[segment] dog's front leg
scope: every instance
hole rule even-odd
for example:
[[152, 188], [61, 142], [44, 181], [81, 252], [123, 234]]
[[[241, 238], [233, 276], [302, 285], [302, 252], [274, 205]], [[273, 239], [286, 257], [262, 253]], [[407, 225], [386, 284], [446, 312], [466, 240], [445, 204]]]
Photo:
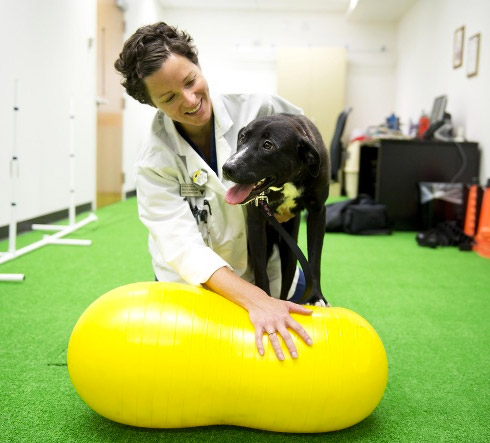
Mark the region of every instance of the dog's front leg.
[[[281, 262], [281, 271], [282, 277], [280, 299], [286, 300], [293, 281], [297, 265], [297, 258], [289, 246], [285, 241], [281, 240], [279, 243], [279, 251]], [[282, 224], [282, 226], [291, 237], [297, 242], [301, 216], [298, 214], [297, 216]]]
[[259, 212], [259, 208], [249, 205], [247, 210], [248, 214], [248, 241], [250, 257], [254, 272], [255, 280], [255, 285], [262, 289], [270, 296], [270, 287], [267, 272], [267, 250], [266, 221]]
[[321, 289], [321, 258], [324, 238], [325, 234], [326, 214], [326, 210], [325, 205], [322, 205], [320, 209], [311, 209], [308, 211], [307, 226], [307, 240], [308, 260], [312, 273], [313, 280], [312, 285], [311, 299], [316, 300], [321, 299], [326, 300], [323, 296]]

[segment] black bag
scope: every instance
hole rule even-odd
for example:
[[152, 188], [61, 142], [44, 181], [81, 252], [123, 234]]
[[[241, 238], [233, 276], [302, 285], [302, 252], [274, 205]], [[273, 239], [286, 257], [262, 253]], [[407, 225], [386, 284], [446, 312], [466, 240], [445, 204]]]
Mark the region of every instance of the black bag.
[[377, 203], [367, 195], [361, 193], [357, 198], [327, 205], [326, 208], [326, 232], [345, 232], [350, 234], [363, 235], [391, 234], [387, 212], [386, 205]]

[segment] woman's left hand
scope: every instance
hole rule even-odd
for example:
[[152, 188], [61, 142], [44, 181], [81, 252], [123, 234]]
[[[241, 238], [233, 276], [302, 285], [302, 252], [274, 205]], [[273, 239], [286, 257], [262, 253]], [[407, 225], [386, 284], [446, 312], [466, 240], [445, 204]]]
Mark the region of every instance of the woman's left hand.
[[260, 355], [264, 355], [263, 335], [267, 333], [278, 359], [284, 360], [284, 354], [277, 335], [281, 336], [292, 358], [298, 358], [298, 353], [288, 329], [295, 331], [308, 345], [312, 345], [312, 339], [303, 327], [290, 315], [293, 313], [309, 315], [313, 312], [303, 306], [290, 302], [269, 297], [263, 290], [239, 277], [227, 268], [223, 267], [217, 270], [204, 285], [210, 289], [242, 307], [247, 310], [250, 320], [254, 327], [255, 331], [256, 346]]
[[264, 355], [263, 335], [267, 334], [276, 355], [279, 360], [284, 360], [285, 357], [278, 336], [281, 336], [292, 358], [297, 358], [298, 354], [297, 350], [289, 330], [293, 330], [302, 338], [304, 342], [311, 346], [313, 343], [311, 338], [307, 332], [298, 321], [295, 320], [290, 314], [294, 313], [305, 315], [311, 315], [312, 311], [300, 305], [291, 302], [273, 298], [266, 295], [265, 299], [261, 298], [259, 303], [254, 303], [254, 306], [248, 308], [249, 318], [255, 329], [256, 346], [260, 355]]

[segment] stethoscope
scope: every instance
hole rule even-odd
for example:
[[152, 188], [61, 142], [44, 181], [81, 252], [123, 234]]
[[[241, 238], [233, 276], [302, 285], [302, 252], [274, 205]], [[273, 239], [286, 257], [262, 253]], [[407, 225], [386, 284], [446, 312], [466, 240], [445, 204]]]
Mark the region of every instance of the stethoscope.
[[195, 219], [200, 232], [204, 240], [208, 247], [212, 248], [212, 241], [207, 222], [208, 222], [208, 217], [212, 215], [211, 205], [207, 199], [203, 199], [203, 204], [201, 207], [194, 205], [186, 198], [184, 199], [188, 201], [191, 212]]

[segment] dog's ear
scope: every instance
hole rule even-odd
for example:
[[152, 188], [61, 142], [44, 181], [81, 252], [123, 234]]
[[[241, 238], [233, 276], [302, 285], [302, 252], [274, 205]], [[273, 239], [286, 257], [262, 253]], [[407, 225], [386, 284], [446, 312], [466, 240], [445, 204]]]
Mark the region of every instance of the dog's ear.
[[309, 169], [310, 173], [313, 177], [317, 177], [320, 171], [321, 161], [320, 156], [318, 152], [313, 145], [309, 139], [305, 137], [301, 137], [299, 141], [298, 148], [298, 154], [300, 159], [303, 163]]

